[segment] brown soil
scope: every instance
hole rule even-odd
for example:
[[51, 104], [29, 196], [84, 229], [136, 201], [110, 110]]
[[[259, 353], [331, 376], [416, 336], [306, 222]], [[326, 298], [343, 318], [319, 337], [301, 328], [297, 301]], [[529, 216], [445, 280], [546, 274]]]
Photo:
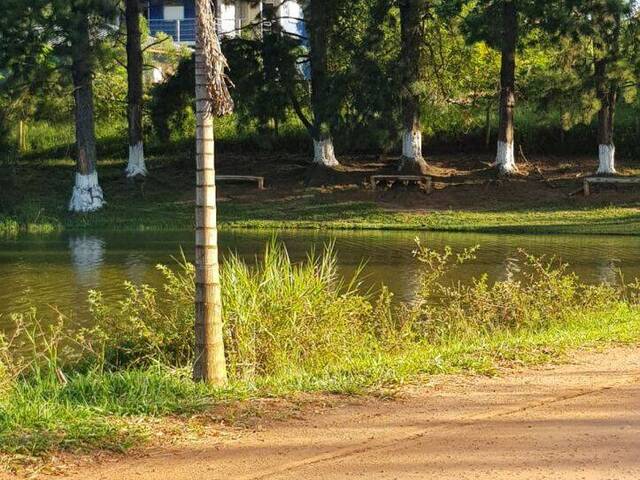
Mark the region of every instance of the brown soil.
[[380, 398], [317, 397], [312, 401], [266, 402], [244, 429], [221, 429], [210, 431], [198, 440], [144, 452], [138, 455], [114, 458], [98, 466], [81, 468], [75, 475], [63, 478], [88, 480], [109, 479], [181, 480], [206, 479], [338, 479], [354, 477], [384, 479], [485, 479], [489, 480], [582, 479], [637, 480], [640, 476], [640, 348], [622, 347], [603, 353], [584, 353], [576, 355], [570, 364], [517, 371], [510, 370], [497, 377], [431, 377], [427, 383], [401, 389], [392, 400]]
[[[593, 174], [597, 167], [595, 159], [584, 157], [562, 157], [538, 156], [525, 159], [519, 156], [519, 174], [507, 178], [498, 176], [495, 168], [491, 168], [491, 156], [487, 154], [443, 155], [428, 158], [428, 173], [433, 178], [435, 191], [429, 196], [415, 186], [397, 185], [390, 189], [381, 188], [374, 192], [369, 187], [370, 175], [397, 173], [398, 158], [387, 156], [349, 156], [340, 158], [341, 166], [333, 172], [316, 175], [309, 186], [309, 166], [307, 157], [292, 155], [261, 155], [260, 157], [225, 154], [218, 158], [219, 173], [260, 175], [266, 177], [267, 191], [258, 192], [243, 185], [236, 188], [226, 185], [222, 187], [222, 196], [237, 202], [248, 202], [276, 200], [293, 200], [310, 196], [310, 185], [313, 195], [330, 197], [335, 201], [377, 201], [386, 207], [413, 210], [426, 209], [455, 209], [478, 210], [509, 208], [534, 209], [538, 206], [550, 205], [577, 208], [594, 205], [635, 202], [640, 201], [640, 189], [635, 186], [597, 186], [592, 197], [586, 198], [579, 193], [582, 186], [582, 178]], [[620, 160], [619, 173], [625, 175], [640, 175], [640, 164]]]

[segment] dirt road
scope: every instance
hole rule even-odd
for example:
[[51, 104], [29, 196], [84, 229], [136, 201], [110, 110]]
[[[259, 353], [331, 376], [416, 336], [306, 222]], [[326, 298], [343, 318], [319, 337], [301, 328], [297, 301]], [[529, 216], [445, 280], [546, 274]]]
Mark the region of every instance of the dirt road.
[[256, 431], [248, 432], [233, 441], [205, 440], [194, 445], [153, 452], [143, 458], [120, 460], [80, 472], [72, 478], [87, 480], [108, 479], [183, 480], [206, 479], [339, 479], [346, 478], [389, 479], [484, 479], [488, 480], [583, 479], [640, 480], [640, 349], [621, 348], [602, 353], [579, 354], [572, 364], [511, 372], [497, 378], [445, 377], [432, 379], [428, 385], [404, 389], [401, 398], [390, 401], [377, 399], [343, 400], [341, 405], [330, 408], [311, 407], [299, 418], [266, 422]]

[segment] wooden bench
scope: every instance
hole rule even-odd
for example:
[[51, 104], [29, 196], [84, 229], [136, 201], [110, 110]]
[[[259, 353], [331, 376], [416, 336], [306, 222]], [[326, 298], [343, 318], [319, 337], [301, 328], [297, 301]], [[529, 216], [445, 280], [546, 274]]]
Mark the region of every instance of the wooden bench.
[[264, 190], [264, 184], [265, 182], [264, 177], [258, 176], [231, 175], [216, 175], [216, 181], [227, 181], [250, 182], [256, 182], [259, 190]]
[[432, 189], [432, 179], [430, 176], [418, 175], [373, 175], [370, 179], [372, 190], [376, 190], [378, 184], [382, 182], [386, 183], [387, 187], [390, 188], [394, 183], [399, 182], [406, 186], [410, 183], [415, 183], [421, 186], [424, 186], [426, 193], [431, 193]]
[[588, 177], [584, 178], [583, 185], [583, 191], [585, 196], [589, 196], [591, 192], [590, 191], [590, 184], [596, 183], [623, 184], [636, 184], [640, 183], [640, 177], [626, 177], [605, 176], [601, 177]]

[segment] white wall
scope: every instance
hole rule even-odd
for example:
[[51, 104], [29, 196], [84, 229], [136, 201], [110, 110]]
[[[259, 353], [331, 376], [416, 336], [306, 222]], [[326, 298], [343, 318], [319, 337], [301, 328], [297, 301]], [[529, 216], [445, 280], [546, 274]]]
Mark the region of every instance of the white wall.
[[224, 35], [230, 37], [235, 37], [236, 35], [235, 28], [236, 30], [236, 9], [234, 3], [226, 3], [222, 0], [218, 4], [219, 11], [218, 14], [218, 27], [220, 35]]
[[180, 20], [184, 19], [184, 6], [171, 6], [165, 5], [163, 9], [164, 11], [164, 20]]
[[302, 8], [298, 2], [294, 0], [286, 0], [280, 7], [279, 13], [281, 26], [285, 32], [301, 35], [303, 31], [303, 29], [301, 20], [297, 20], [303, 18], [303, 13]]

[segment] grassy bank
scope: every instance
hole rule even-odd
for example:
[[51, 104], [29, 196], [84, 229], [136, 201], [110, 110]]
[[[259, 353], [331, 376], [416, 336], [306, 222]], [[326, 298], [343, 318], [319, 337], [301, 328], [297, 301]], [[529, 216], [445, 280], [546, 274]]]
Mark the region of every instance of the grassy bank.
[[[252, 204], [220, 203], [218, 211], [220, 229], [251, 229], [372, 230], [439, 231], [487, 233], [640, 235], [640, 205], [634, 203], [618, 205], [571, 208], [563, 205], [551, 205], [543, 208], [529, 209], [510, 208], [486, 210], [414, 210], [390, 209], [373, 202], [338, 202], [328, 199], [317, 201], [274, 201]], [[64, 231], [141, 231], [188, 230], [194, 227], [194, 204], [190, 201], [128, 201], [118, 205], [113, 198], [103, 211], [89, 215], [69, 215], [64, 209], [30, 203], [27, 211], [16, 214], [0, 214], [0, 235], [15, 235], [22, 232], [45, 233]]]
[[[222, 185], [219, 206], [220, 228], [311, 229], [368, 229], [527, 233], [601, 234], [636, 235], [640, 233], [640, 204], [635, 193], [626, 191], [617, 196], [595, 195], [588, 199], [569, 197], [552, 189], [553, 198], [511, 198], [500, 190], [488, 192], [481, 186], [468, 194], [464, 204], [460, 205], [460, 196], [453, 187], [428, 197], [423, 195], [403, 204], [401, 191], [398, 201], [378, 201], [373, 193], [358, 187], [339, 187], [334, 190], [302, 188], [300, 180], [295, 177], [284, 184], [278, 184], [278, 176], [268, 177], [269, 190], [260, 193], [249, 186]], [[99, 212], [88, 215], [71, 215], [66, 211], [75, 167], [70, 160], [53, 160], [37, 166], [26, 164], [6, 168], [0, 179], [0, 234], [14, 235], [20, 232], [39, 232], [91, 230], [110, 230], [127, 231], [192, 229], [194, 224], [193, 182], [191, 165], [151, 158], [152, 176], [143, 184], [133, 184], [123, 178], [121, 160], [104, 161], [100, 168], [100, 177], [108, 204]], [[534, 182], [508, 188], [537, 192], [545, 186]], [[488, 201], [497, 194], [501, 194], [504, 199]], [[445, 196], [453, 193], [458, 197], [447, 200]], [[477, 198], [473, 205], [469, 205], [469, 198]]]
[[442, 231], [490, 233], [526, 233], [636, 235], [640, 234], [640, 207], [636, 205], [606, 206], [572, 209], [560, 206], [550, 206], [539, 209], [509, 209], [472, 211], [466, 210], [426, 210], [416, 211], [388, 210], [374, 203], [360, 203], [289, 205], [284, 204], [268, 209], [250, 209], [236, 206], [227, 208], [221, 207], [222, 226], [232, 228], [299, 229], [334, 229]]
[[15, 332], [0, 342], [0, 449], [9, 456], [42, 456], [57, 451], [123, 450], [147, 441], [163, 416], [178, 415], [185, 421], [191, 416], [225, 402], [269, 396], [287, 396], [299, 392], [365, 393], [409, 381], [423, 374], [463, 372], [491, 373], [506, 364], [532, 364], [555, 361], [571, 348], [603, 346], [615, 342], [636, 343], [640, 337], [640, 286], [637, 282], [620, 288], [584, 285], [562, 266], [532, 258], [523, 253], [510, 279], [489, 286], [482, 277], [469, 285], [449, 285], [443, 280], [445, 273], [471, 258], [474, 252], [436, 252], [418, 246], [416, 260], [424, 266], [413, 298], [408, 304], [393, 304], [386, 290], [374, 294], [361, 291], [358, 278], [343, 280], [337, 275], [335, 258], [331, 250], [302, 264], [293, 264], [280, 246], [270, 245], [260, 265], [248, 265], [236, 258], [227, 262], [223, 271], [226, 352], [231, 382], [227, 389], [214, 389], [191, 381], [189, 371], [193, 356], [193, 268], [186, 263], [176, 271], [161, 267], [166, 279], [162, 291], [130, 284], [128, 295], [119, 302], [105, 303], [97, 291], [90, 295], [93, 319], [88, 329], [68, 331], [61, 313], [47, 320], [43, 312], [28, 311], [14, 316]]

